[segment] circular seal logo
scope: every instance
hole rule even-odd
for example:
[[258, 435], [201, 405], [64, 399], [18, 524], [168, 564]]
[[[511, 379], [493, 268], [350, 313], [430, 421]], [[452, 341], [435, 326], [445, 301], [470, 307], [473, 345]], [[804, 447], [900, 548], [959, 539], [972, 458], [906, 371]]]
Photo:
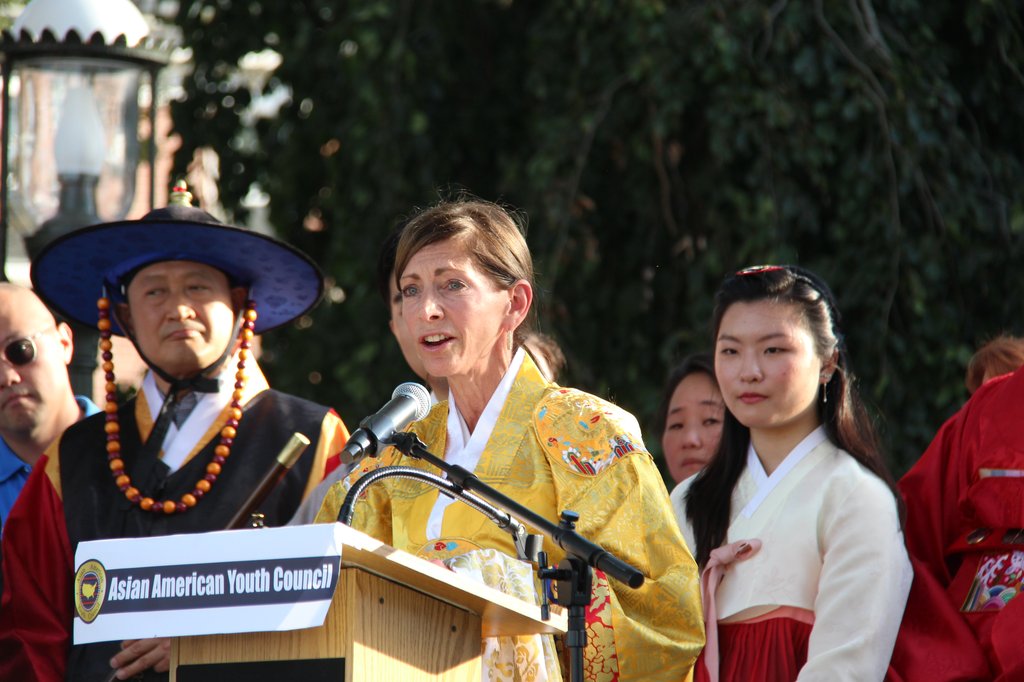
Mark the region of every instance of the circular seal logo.
[[91, 560], [85, 562], [78, 568], [75, 578], [75, 589], [74, 596], [76, 612], [83, 622], [90, 623], [98, 616], [105, 597], [106, 587], [106, 575], [104, 567], [99, 561]]

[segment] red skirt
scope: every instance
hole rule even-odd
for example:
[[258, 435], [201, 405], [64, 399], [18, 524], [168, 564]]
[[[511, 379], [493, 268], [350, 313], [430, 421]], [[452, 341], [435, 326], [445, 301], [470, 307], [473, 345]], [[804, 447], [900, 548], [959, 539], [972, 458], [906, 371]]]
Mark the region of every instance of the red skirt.
[[[746, 622], [718, 624], [720, 667], [720, 682], [793, 682], [807, 660], [808, 646], [812, 625], [786, 616]], [[709, 677], [701, 654], [693, 671], [695, 682], [708, 682]]]

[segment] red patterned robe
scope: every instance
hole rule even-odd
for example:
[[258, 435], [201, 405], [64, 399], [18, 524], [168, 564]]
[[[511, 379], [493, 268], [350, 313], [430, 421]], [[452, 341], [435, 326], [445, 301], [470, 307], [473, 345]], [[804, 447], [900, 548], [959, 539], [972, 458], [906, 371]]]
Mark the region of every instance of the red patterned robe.
[[931, 667], [918, 673], [934, 680], [1024, 680], [1024, 650], [1019, 641], [1024, 628], [1024, 599], [1017, 598], [1024, 584], [1024, 520], [1024, 369], [984, 384], [962, 408], [943, 425], [922, 457], [899, 483], [907, 504], [906, 538], [916, 569], [915, 584], [923, 578], [936, 588], [929, 593], [912, 594], [897, 651], [926, 651]]

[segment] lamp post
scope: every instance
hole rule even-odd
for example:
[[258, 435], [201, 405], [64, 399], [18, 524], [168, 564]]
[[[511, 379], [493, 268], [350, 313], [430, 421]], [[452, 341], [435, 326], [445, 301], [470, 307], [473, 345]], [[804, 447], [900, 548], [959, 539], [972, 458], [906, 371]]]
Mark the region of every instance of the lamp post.
[[[143, 164], [150, 166], [147, 205], [151, 208], [155, 180], [152, 166], [155, 155], [156, 84], [159, 70], [167, 61], [166, 50], [151, 38], [149, 24], [131, 0], [32, 0], [0, 38], [2, 65], [2, 173], [0, 177], [0, 278], [27, 281], [27, 261], [21, 247], [30, 259], [54, 238], [90, 224], [124, 219], [135, 197], [137, 176]], [[76, 350], [70, 371], [75, 393], [92, 394], [92, 376], [96, 363], [94, 332], [75, 326]], [[148, 130], [148, 140], [142, 145], [140, 130]]]

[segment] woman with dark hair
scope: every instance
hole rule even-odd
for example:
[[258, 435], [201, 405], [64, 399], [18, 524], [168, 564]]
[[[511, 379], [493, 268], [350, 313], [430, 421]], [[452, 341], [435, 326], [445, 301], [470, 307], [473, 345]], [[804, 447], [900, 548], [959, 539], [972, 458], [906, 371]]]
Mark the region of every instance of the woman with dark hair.
[[900, 503], [893, 479], [882, 462], [873, 427], [855, 389], [839, 327], [840, 317], [830, 288], [812, 272], [793, 266], [758, 266], [728, 276], [716, 295], [714, 316], [715, 370], [726, 406], [724, 428], [718, 452], [702, 473], [687, 482], [684, 532], [701, 568], [708, 644], [696, 669], [696, 680], [880, 680], [885, 678], [912, 577], [900, 525]]
[[671, 371], [667, 380], [658, 414], [658, 428], [661, 433], [662, 452], [670, 475], [677, 484], [700, 471], [710, 460], [717, 448], [721, 435], [724, 407], [714, 372], [713, 359], [710, 353], [699, 353], [688, 356]]

